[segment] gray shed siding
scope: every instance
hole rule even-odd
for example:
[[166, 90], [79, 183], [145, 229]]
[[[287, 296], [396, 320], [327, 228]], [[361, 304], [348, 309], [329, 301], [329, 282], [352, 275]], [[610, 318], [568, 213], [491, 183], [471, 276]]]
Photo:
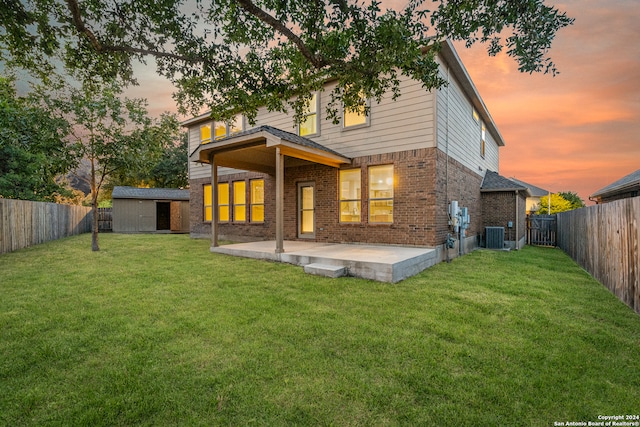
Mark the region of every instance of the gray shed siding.
[[122, 199], [113, 199], [113, 232], [119, 233], [156, 232], [156, 202], [152, 200]]
[[[118, 233], [143, 233], [166, 232], [189, 232], [189, 201], [153, 200], [127, 199], [113, 199], [113, 232]], [[158, 230], [159, 225], [157, 220], [158, 214], [159, 204], [164, 204], [164, 212], [169, 213], [170, 217], [166, 218], [162, 230]]]

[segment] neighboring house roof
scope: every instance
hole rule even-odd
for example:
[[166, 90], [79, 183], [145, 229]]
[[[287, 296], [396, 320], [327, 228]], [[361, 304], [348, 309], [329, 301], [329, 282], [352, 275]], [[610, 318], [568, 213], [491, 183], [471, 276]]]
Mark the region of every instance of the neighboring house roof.
[[189, 201], [189, 190], [172, 189], [162, 188], [140, 188], [121, 186], [117, 186], [113, 188], [112, 199], [134, 199], [157, 200], [182, 200]]
[[639, 169], [599, 190], [589, 197], [591, 198], [604, 197], [612, 195], [618, 193], [625, 192], [633, 190], [640, 189], [640, 169]]
[[511, 176], [510, 180], [516, 183], [526, 187], [528, 188], [530, 192], [532, 197], [539, 197], [548, 196], [549, 192], [549, 191], [533, 185], [529, 184], [525, 182], [512, 177]]
[[529, 197], [531, 194], [529, 190], [526, 186], [522, 185], [500, 175], [496, 172], [487, 170], [484, 177], [481, 187], [481, 192], [494, 192], [517, 191], [522, 191], [526, 192]]

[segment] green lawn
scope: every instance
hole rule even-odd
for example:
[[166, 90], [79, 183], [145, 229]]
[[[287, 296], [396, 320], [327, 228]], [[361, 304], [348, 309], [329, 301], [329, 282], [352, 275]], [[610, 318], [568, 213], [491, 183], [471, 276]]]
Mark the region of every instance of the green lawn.
[[101, 235], [101, 252], [90, 252], [90, 235], [78, 236], [0, 256], [0, 425], [231, 425], [319, 425], [548, 426], [567, 421], [597, 421], [599, 415], [640, 414], [640, 318], [558, 250], [529, 247], [517, 252], [478, 251], [394, 285], [352, 278], [329, 279], [305, 275], [300, 267], [210, 254], [207, 240], [193, 240], [181, 235], [106, 235]]

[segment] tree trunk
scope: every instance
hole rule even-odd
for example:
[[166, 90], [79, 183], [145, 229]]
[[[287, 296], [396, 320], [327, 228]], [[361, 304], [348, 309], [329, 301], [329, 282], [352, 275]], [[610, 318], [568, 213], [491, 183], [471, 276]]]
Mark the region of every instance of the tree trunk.
[[92, 227], [92, 251], [98, 251], [100, 250], [99, 246], [98, 235], [99, 226], [98, 221], [98, 191], [96, 182], [95, 165], [95, 161], [92, 157], [91, 162], [91, 184], [92, 206], [92, 216], [93, 220]]

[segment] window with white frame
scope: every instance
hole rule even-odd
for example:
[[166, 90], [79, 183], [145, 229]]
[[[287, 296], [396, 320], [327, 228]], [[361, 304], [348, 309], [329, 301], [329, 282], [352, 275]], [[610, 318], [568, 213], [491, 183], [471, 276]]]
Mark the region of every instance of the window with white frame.
[[360, 127], [365, 126], [369, 124], [370, 111], [368, 115], [366, 110], [369, 105], [368, 101], [362, 94], [361, 96], [362, 105], [356, 106], [352, 108], [348, 108], [343, 106], [343, 128], [347, 129], [348, 128]]
[[250, 222], [264, 222], [264, 180], [262, 179], [250, 180]]
[[360, 169], [346, 169], [339, 172], [339, 184], [340, 192], [339, 196], [340, 210], [340, 223], [357, 223], [361, 222], [361, 173]]
[[233, 181], [233, 222], [246, 222], [246, 181]]
[[393, 223], [394, 171], [393, 165], [382, 165], [380, 166], [369, 166], [369, 223]]
[[218, 222], [229, 222], [230, 205], [229, 192], [229, 183], [218, 183]]
[[314, 93], [309, 101], [302, 120], [299, 126], [299, 136], [307, 136], [319, 134], [318, 125], [319, 97], [317, 92]]
[[207, 143], [211, 141], [211, 123], [208, 123], [200, 125], [199, 131], [200, 135], [200, 143], [203, 144]]
[[240, 114], [236, 114], [229, 122], [215, 122], [214, 131], [214, 138], [217, 140], [230, 136], [243, 131], [244, 129], [244, 116]]

